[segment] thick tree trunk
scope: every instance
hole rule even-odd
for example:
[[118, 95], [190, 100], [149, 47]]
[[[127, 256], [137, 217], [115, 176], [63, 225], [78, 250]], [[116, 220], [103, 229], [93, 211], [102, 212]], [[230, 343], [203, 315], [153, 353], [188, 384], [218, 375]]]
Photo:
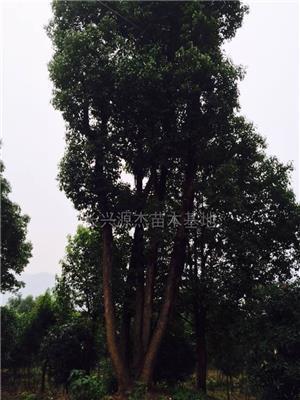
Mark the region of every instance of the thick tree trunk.
[[121, 354], [124, 361], [125, 366], [129, 369], [131, 351], [130, 350], [131, 346], [130, 341], [130, 332], [131, 320], [132, 316], [130, 311], [129, 308], [130, 307], [129, 302], [127, 305], [123, 304], [123, 311], [121, 319], [120, 334], [120, 344]]
[[156, 358], [161, 342], [166, 330], [169, 317], [174, 303], [176, 292], [178, 287], [182, 269], [182, 265], [184, 262], [184, 256], [186, 241], [183, 234], [179, 233], [175, 241], [170, 267], [164, 301], [155, 330], [152, 337], [148, 350], [146, 354], [141, 375], [141, 379], [147, 384], [151, 384], [155, 362]]
[[135, 230], [135, 234], [136, 244], [134, 251], [134, 263], [136, 275], [136, 279], [135, 286], [136, 290], [135, 297], [135, 309], [134, 322], [133, 341], [134, 345], [133, 354], [133, 369], [136, 375], [138, 374], [143, 354], [142, 338], [142, 334], [144, 294], [144, 266], [143, 253], [144, 247], [143, 226], [137, 226]]
[[184, 265], [187, 239], [186, 230], [184, 226], [184, 221], [187, 212], [191, 210], [194, 197], [194, 180], [195, 170], [191, 168], [187, 169], [183, 192], [183, 201], [181, 213], [181, 224], [178, 228], [175, 237], [173, 249], [171, 257], [163, 305], [162, 305], [159, 317], [146, 354], [144, 360], [143, 367], [141, 372], [140, 379], [148, 385], [151, 385], [155, 363], [160, 345], [166, 331], [170, 314], [174, 305], [175, 299], [179, 285]]
[[[206, 310], [204, 304], [203, 304], [205, 292], [206, 264], [206, 257], [204, 251], [204, 233], [202, 229], [202, 233], [199, 238], [196, 230], [194, 233], [194, 256], [193, 271], [194, 273], [192, 277], [193, 281], [192, 287], [194, 299], [193, 301], [194, 327], [196, 346], [196, 388], [206, 394], [207, 366], [207, 358], [206, 335]], [[199, 278], [198, 263], [200, 259], [201, 270], [201, 274]], [[198, 250], [200, 250], [200, 254], [198, 254]]]
[[152, 317], [153, 307], [154, 287], [157, 270], [158, 247], [158, 242], [156, 237], [152, 237], [151, 239], [149, 259], [149, 263], [147, 267], [146, 276], [145, 291], [144, 300], [143, 323], [143, 336], [142, 338], [144, 354], [145, 354], [150, 341]]
[[47, 369], [47, 360], [43, 362], [42, 369], [41, 382], [41, 386], [40, 390], [42, 396], [45, 392], [46, 373]]
[[134, 289], [136, 285], [136, 260], [137, 238], [137, 229], [135, 229], [132, 246], [131, 253], [131, 258], [129, 263], [129, 267], [126, 281], [125, 286], [124, 298], [122, 310], [121, 327], [121, 348], [124, 360], [128, 368], [132, 360], [131, 347], [130, 335], [131, 331], [131, 322], [134, 316], [134, 310], [135, 312], [134, 303]]
[[[159, 236], [158, 232], [154, 230], [151, 237], [148, 261], [146, 273], [146, 279], [144, 293], [143, 327], [142, 341], [143, 347], [143, 354], [145, 355], [148, 347], [151, 335], [154, 291], [155, 281], [157, 272], [157, 268], [159, 244]], [[168, 170], [165, 165], [162, 165], [160, 171], [160, 176], [158, 177], [156, 172], [153, 173], [154, 181], [154, 192], [159, 206], [158, 211], [162, 211], [166, 192], [166, 186]]]
[[194, 306], [195, 307], [194, 311], [195, 323], [196, 345], [196, 388], [204, 393], [206, 393], [207, 368], [207, 350], [206, 346], [205, 323], [205, 311], [197, 306], [197, 302]]
[[226, 377], [226, 388], [227, 396], [227, 400], [230, 400], [231, 399], [230, 390], [229, 378], [227, 374]]
[[[121, 347], [126, 366], [129, 368], [132, 362], [134, 372], [138, 369], [142, 353], [142, 319], [143, 311], [144, 267], [143, 253], [144, 247], [143, 226], [140, 224], [135, 227], [132, 245], [128, 274], [126, 280], [122, 315], [121, 322]], [[145, 189], [146, 193], [143, 193], [143, 174], [139, 171], [135, 174], [136, 190], [137, 212], [141, 212], [143, 208], [145, 199], [147, 196], [147, 192], [151, 187], [151, 177], [149, 180]], [[131, 323], [133, 319], [133, 337], [134, 349], [131, 348]]]
[[127, 390], [130, 384], [130, 378], [119, 348], [116, 330], [115, 310], [114, 309], [112, 294], [112, 246], [113, 242], [112, 229], [110, 225], [106, 224], [103, 228], [103, 261], [102, 265], [103, 269], [103, 288], [104, 306], [105, 322], [108, 350], [115, 370], [120, 393]]

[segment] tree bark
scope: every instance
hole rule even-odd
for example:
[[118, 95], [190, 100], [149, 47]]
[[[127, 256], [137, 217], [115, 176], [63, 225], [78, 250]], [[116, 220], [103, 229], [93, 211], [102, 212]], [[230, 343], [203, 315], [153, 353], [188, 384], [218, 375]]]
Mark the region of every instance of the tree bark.
[[175, 300], [184, 266], [187, 238], [186, 230], [184, 226], [184, 220], [186, 213], [192, 209], [192, 207], [194, 196], [194, 181], [195, 169], [191, 167], [187, 168], [183, 191], [183, 200], [181, 214], [181, 223], [176, 232], [170, 263], [163, 305], [162, 305], [159, 317], [146, 354], [144, 360], [143, 367], [141, 372], [140, 379], [148, 385], [151, 385], [155, 363], [160, 345], [167, 328], [170, 314], [174, 305]]
[[45, 391], [46, 374], [47, 368], [47, 360], [43, 362], [42, 369], [41, 383], [41, 387], [40, 389], [41, 395], [43, 395]]
[[[153, 306], [154, 290], [155, 280], [157, 272], [157, 268], [159, 244], [159, 238], [158, 233], [154, 230], [150, 239], [149, 260], [147, 267], [146, 274], [146, 278], [144, 294], [143, 326], [142, 340], [143, 348], [143, 352], [145, 356], [150, 341], [152, 320]], [[160, 176], [158, 177], [156, 172], [153, 173], [154, 181], [154, 192], [157, 199], [158, 204], [161, 210], [163, 209], [165, 196], [166, 192], [166, 186], [168, 171], [166, 165], [161, 165], [160, 172]]]
[[121, 319], [120, 334], [120, 344], [121, 354], [124, 361], [125, 366], [129, 369], [131, 351], [130, 350], [131, 346], [130, 341], [130, 330], [132, 314], [130, 309], [130, 302], [126, 302], [126, 304], [123, 304], [123, 310]]
[[196, 388], [206, 394], [207, 367], [207, 352], [206, 346], [205, 323], [205, 312], [202, 308], [198, 306], [197, 301], [194, 305], [195, 328], [196, 340]]
[[144, 247], [143, 226], [137, 226], [135, 232], [136, 245], [134, 250], [134, 263], [136, 275], [136, 280], [135, 285], [136, 289], [135, 298], [135, 311], [134, 322], [133, 341], [134, 345], [133, 362], [133, 369], [136, 375], [138, 374], [143, 354], [142, 337], [143, 310], [144, 298], [144, 268], [143, 251]]
[[137, 238], [137, 229], [135, 228], [132, 245], [131, 251], [131, 255], [127, 277], [125, 285], [124, 299], [123, 304], [122, 310], [121, 327], [121, 348], [124, 360], [128, 368], [132, 360], [130, 335], [131, 331], [131, 322], [134, 316], [134, 310], [135, 312], [134, 303], [134, 289], [136, 285], [136, 260]]
[[[130, 262], [126, 282], [121, 323], [121, 346], [123, 357], [128, 368], [133, 360], [133, 371], [138, 368], [142, 354], [142, 324], [144, 288], [144, 265], [143, 254], [144, 246], [143, 227], [141, 223], [135, 227], [132, 245]], [[143, 180], [143, 174], [139, 171], [135, 174], [136, 190], [137, 212], [141, 212], [152, 185], [152, 177], [150, 176], [144, 191], [142, 186]], [[131, 331], [131, 322], [133, 318], [133, 338], [134, 348], [132, 352], [130, 337]]]
[[143, 322], [143, 336], [142, 338], [144, 354], [145, 354], [149, 343], [151, 332], [152, 313], [153, 309], [154, 285], [156, 276], [157, 268], [158, 247], [158, 242], [156, 237], [152, 237], [151, 240], [150, 246], [149, 263], [147, 267], [146, 275], [145, 292], [144, 299]]
[[[207, 256], [204, 252], [204, 231], [203, 229], [200, 238], [195, 230], [194, 237], [194, 260], [193, 293], [194, 299], [193, 303], [194, 321], [194, 327], [196, 342], [196, 388], [206, 394], [207, 368], [207, 356], [206, 333], [206, 309], [204, 303], [206, 272], [206, 258]], [[199, 277], [198, 264], [200, 258], [201, 271]], [[197, 253], [200, 248], [200, 254]]]
[[112, 227], [107, 223], [103, 228], [103, 289], [104, 305], [105, 323], [108, 351], [109, 351], [113, 366], [115, 370], [120, 393], [125, 391], [129, 388], [130, 382], [130, 378], [120, 351], [116, 330], [115, 310], [114, 309], [112, 294], [112, 243], [113, 245]]

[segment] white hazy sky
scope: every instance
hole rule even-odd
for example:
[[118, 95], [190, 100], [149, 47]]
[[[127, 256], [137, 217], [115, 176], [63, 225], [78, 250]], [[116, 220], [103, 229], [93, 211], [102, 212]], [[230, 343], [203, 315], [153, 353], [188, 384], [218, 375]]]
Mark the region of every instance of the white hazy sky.
[[[56, 179], [58, 163], [64, 151], [64, 123], [60, 114], [53, 109], [50, 103], [51, 95], [51, 84], [48, 78], [47, 63], [51, 57], [51, 44], [45, 33], [44, 28], [51, 16], [50, 1], [25, 1], [1, 0], [2, 15], [1, 19], [3, 52], [2, 91], [2, 103], [3, 158], [6, 168], [6, 176], [12, 187], [12, 199], [20, 205], [23, 211], [31, 217], [29, 228], [29, 238], [33, 244], [33, 256], [26, 270], [31, 273], [46, 272], [59, 273], [59, 261], [63, 256], [66, 243], [66, 235], [74, 233], [77, 224], [76, 213], [63, 193], [59, 191]], [[225, 48], [236, 64], [241, 64], [247, 67], [247, 76], [240, 86], [242, 112], [254, 123], [259, 131], [267, 140], [269, 146], [268, 153], [278, 156], [282, 162], [292, 161], [297, 169], [293, 176], [293, 185], [297, 194], [299, 189], [299, 121], [298, 117], [299, 103], [299, 36], [298, 32], [299, 14], [297, 1], [270, 2], [250, 2], [250, 13], [245, 18], [243, 26], [232, 41]]]

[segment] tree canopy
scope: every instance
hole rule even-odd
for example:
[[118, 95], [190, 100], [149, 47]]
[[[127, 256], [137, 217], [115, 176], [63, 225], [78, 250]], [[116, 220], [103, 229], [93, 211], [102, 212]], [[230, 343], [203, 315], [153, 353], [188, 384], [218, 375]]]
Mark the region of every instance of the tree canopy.
[[[116, 374], [120, 391], [126, 391], [137, 380], [151, 386], [158, 355], [177, 301], [193, 297], [196, 336], [202, 338], [197, 347], [205, 347], [205, 324], [208, 303], [211, 307], [214, 298], [229, 301], [233, 308], [249, 297], [257, 285], [290, 279], [299, 266], [299, 207], [289, 186], [289, 167], [265, 155], [263, 140], [253, 127], [239, 115], [238, 84], [244, 71], [225, 56], [222, 44], [233, 37], [240, 26], [247, 8], [239, 2], [207, 2], [53, 2], [53, 18], [47, 29], [55, 50], [49, 69], [54, 86], [54, 106], [61, 111], [66, 122], [66, 150], [60, 165], [59, 177], [60, 185], [87, 223], [101, 231], [101, 262], [103, 299], [107, 345]], [[132, 235], [127, 267], [118, 269], [113, 251], [122, 235]], [[162, 230], [143, 222], [138, 216], [176, 215], [177, 225]], [[115, 217], [129, 212], [136, 218], [119, 227], [114, 224]], [[216, 214], [215, 226], [199, 222], [208, 211]], [[113, 278], [117, 274], [122, 277], [123, 299], [118, 298], [119, 291]], [[124, 183], [123, 172], [130, 174], [132, 183]], [[195, 214], [199, 223], [194, 230], [191, 220]], [[205, 370], [205, 353], [198, 354]], [[199, 386], [204, 390], [205, 373]]]

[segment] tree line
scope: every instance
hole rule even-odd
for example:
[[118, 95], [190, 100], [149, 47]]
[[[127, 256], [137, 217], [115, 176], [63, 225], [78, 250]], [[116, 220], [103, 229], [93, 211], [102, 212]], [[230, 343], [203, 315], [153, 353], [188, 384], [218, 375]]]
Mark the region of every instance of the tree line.
[[[206, 389], [212, 394], [220, 390], [226, 393], [228, 399], [239, 394], [250, 398], [255, 395], [257, 399], [297, 399], [299, 391], [299, 299], [300, 293], [299, 278], [292, 283], [274, 282], [256, 285], [250, 296], [239, 302], [211, 291], [203, 325], [198, 326], [198, 314], [202, 309], [195, 308], [193, 298], [195, 294], [187, 285], [183, 285], [166, 335], [159, 350], [153, 378], [153, 392], [172, 394], [174, 399], [204, 399], [201, 394]], [[2, 309], [2, 365], [4, 389], [20, 387], [43, 398], [49, 393], [58, 394], [60, 390], [66, 391], [71, 400], [97, 400], [116, 392], [118, 385], [110, 359], [105, 338], [105, 325], [102, 301], [103, 291], [99, 268], [101, 264], [101, 249], [99, 252], [99, 232], [87, 227], [79, 226], [75, 235], [69, 237], [65, 256], [61, 263], [63, 272], [56, 280], [55, 288], [34, 299], [30, 295], [24, 299], [20, 296], [12, 297]], [[126, 266], [125, 254], [131, 250], [127, 242], [122, 242], [113, 251], [118, 266]], [[117, 273], [113, 278], [117, 305], [124, 301], [125, 289], [124, 281]], [[143, 398], [146, 387], [137, 383], [129, 398]], [[218, 371], [217, 376], [205, 376], [208, 369], [212, 371]]]

